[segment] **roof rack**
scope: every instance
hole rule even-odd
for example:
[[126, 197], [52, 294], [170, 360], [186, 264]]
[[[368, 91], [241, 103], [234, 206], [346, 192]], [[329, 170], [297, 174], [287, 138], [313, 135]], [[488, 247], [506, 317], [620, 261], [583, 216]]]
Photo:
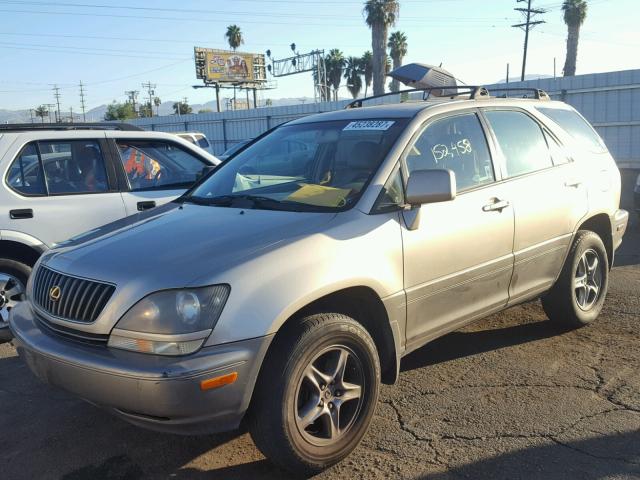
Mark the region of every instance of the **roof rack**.
[[[388, 96], [416, 92], [423, 92], [423, 101], [425, 101], [430, 97], [431, 93], [436, 91], [441, 93], [437, 97], [446, 97], [452, 99], [460, 96], [467, 95], [470, 100], [483, 99], [487, 99], [491, 97], [490, 92], [485, 86], [466, 86], [460, 86], [419, 88], [399, 90], [398, 92], [390, 92], [354, 100], [345, 106], [345, 109], [358, 108], [363, 107], [363, 102]], [[533, 92], [535, 100], [550, 100], [549, 96], [544, 90], [533, 88], [514, 88], [507, 87], [492, 89], [492, 91], [518, 91]], [[508, 97], [508, 93], [496, 98], [515, 98], [517, 97]], [[526, 94], [517, 98], [529, 98]], [[445, 93], [450, 90], [455, 92], [450, 93]]]
[[143, 129], [137, 126], [125, 123], [103, 123], [97, 122], [95, 123], [43, 123], [39, 124], [35, 123], [13, 124], [0, 124], [0, 132], [14, 132], [31, 131], [54, 130], [61, 131], [84, 130], [109, 130], [132, 131], [143, 131]]

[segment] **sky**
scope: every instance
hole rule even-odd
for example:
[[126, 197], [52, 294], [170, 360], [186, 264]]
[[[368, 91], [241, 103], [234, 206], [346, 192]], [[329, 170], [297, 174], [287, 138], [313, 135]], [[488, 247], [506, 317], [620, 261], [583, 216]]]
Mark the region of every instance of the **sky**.
[[[355, 0], [143, 0], [32, 0], [0, 0], [0, 109], [27, 109], [54, 102], [52, 84], [60, 87], [62, 111], [80, 111], [79, 81], [85, 85], [87, 109], [114, 101], [124, 102], [126, 90], [143, 90], [141, 83], [149, 81], [157, 85], [156, 93], [163, 101], [187, 98], [190, 103], [203, 103], [214, 99], [213, 89], [192, 89], [196, 83], [192, 47], [228, 48], [224, 35], [227, 25], [238, 24], [246, 40], [241, 51], [263, 53], [269, 48], [276, 59], [291, 56], [290, 43], [295, 42], [300, 53], [316, 49], [340, 48], [346, 56], [359, 56], [371, 47], [371, 34], [362, 15], [363, 1]], [[468, 84], [490, 84], [504, 78], [508, 62], [512, 79], [520, 74], [524, 33], [510, 25], [522, 22], [520, 14], [512, 9], [527, 5], [513, 0], [400, 0], [400, 17], [391, 31], [400, 30], [408, 36], [408, 54], [404, 61], [440, 64]], [[638, 0], [589, 0], [589, 11], [582, 30], [576, 74], [640, 68], [640, 45]], [[539, 17], [547, 22], [534, 28], [530, 36], [527, 74], [553, 75], [554, 57], [557, 62], [557, 75], [561, 74], [566, 48], [566, 27], [563, 23], [560, 0], [534, 0], [532, 6], [548, 10]], [[313, 97], [313, 84], [310, 73], [277, 78], [277, 89], [262, 92], [262, 98]], [[343, 86], [339, 94], [346, 98], [349, 92]]]

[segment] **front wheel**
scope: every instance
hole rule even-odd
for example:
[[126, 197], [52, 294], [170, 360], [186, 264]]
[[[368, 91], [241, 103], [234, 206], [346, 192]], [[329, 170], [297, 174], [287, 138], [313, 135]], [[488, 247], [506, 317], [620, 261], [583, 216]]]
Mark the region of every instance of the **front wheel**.
[[357, 446], [368, 428], [375, 409], [380, 383], [380, 366], [375, 344], [366, 330], [351, 318], [340, 314], [320, 314], [307, 317], [276, 339], [264, 364], [255, 390], [249, 417], [249, 430], [256, 445], [264, 455], [278, 465], [297, 474], [312, 475], [342, 460]]
[[554, 286], [542, 299], [543, 309], [549, 318], [568, 327], [575, 328], [585, 326], [597, 318], [603, 306], [608, 288], [609, 272], [608, 258], [605, 247], [600, 237], [592, 231], [581, 230], [577, 234], [559, 278]]

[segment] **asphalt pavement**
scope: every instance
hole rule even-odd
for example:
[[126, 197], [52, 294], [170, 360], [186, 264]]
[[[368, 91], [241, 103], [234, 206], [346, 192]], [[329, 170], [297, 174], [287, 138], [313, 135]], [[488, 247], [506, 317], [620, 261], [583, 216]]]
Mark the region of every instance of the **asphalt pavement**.
[[[562, 331], [547, 320], [538, 302], [527, 303], [490, 317], [444, 337], [404, 358], [398, 384], [384, 387], [371, 428], [359, 448], [342, 463], [317, 477], [323, 479], [341, 478], [484, 479], [640, 479], [640, 230], [635, 214], [613, 268], [608, 298], [598, 322], [576, 331]], [[289, 479], [258, 452], [247, 433], [186, 437], [155, 433], [131, 426], [84, 402], [42, 385], [33, 377], [10, 344], [0, 345], [0, 479], [137, 479], [141, 478], [214, 479]]]

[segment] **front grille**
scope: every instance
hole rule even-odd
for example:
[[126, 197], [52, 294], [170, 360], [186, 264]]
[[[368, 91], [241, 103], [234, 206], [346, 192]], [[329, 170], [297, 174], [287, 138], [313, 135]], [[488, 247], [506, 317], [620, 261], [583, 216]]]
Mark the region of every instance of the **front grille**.
[[109, 339], [109, 335], [99, 334], [94, 334], [65, 327], [54, 323], [37, 314], [35, 316], [39, 328], [46, 333], [73, 341], [96, 346], [101, 346], [106, 345]]
[[[46, 267], [41, 266], [37, 271], [33, 286], [32, 297], [37, 306], [54, 317], [77, 322], [88, 323], [94, 322], [103, 310], [115, 290], [114, 285], [71, 276], [60, 273]], [[59, 287], [59, 295], [57, 301], [51, 294], [55, 287]]]

